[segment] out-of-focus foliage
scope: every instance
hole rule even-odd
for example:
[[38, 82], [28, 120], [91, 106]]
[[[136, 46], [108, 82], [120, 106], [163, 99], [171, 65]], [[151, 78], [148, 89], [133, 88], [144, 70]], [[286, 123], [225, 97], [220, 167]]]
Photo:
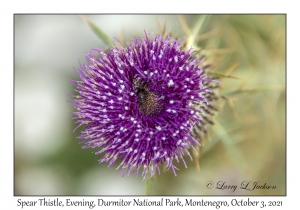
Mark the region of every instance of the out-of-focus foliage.
[[[116, 37], [125, 43], [135, 36], [143, 36], [144, 30], [158, 34], [162, 29], [166, 18], [166, 33], [171, 32], [179, 37], [186, 36], [188, 45], [192, 44], [195, 50], [206, 56], [206, 62], [212, 65], [207, 73], [211, 76], [217, 77], [223, 82], [219, 91], [219, 114], [214, 118], [215, 126], [209, 128], [206, 144], [200, 148], [198, 160], [187, 161], [188, 169], [180, 162], [177, 178], [171, 171], [166, 172], [162, 166], [162, 173], [155, 177], [151, 192], [146, 192], [155, 195], [284, 195], [286, 191], [286, 96], [285, 88], [286, 76], [286, 17], [282, 15], [218, 15], [150, 16], [131, 16], [96, 15], [86, 16], [111, 37]], [[76, 138], [80, 131], [72, 132], [76, 126], [67, 112], [74, 110], [66, 102], [66, 93], [72, 93], [74, 87], [69, 83], [69, 79], [78, 79], [72, 68], [78, 68], [77, 58], [85, 62], [83, 53], [94, 47], [106, 47], [79, 16], [69, 16], [15, 15], [15, 195], [141, 195], [145, 194], [146, 182], [142, 183], [140, 177], [131, 176], [122, 178], [114, 168], [108, 169], [106, 164], [98, 165], [97, 160], [101, 158], [92, 153], [98, 150], [82, 150]], [[277, 189], [256, 189], [252, 191], [239, 189], [243, 181], [255, 182], [275, 186]], [[225, 185], [238, 185], [236, 191], [215, 189], [218, 181], [226, 181]], [[207, 189], [205, 184], [211, 180], [215, 185], [213, 189]]]

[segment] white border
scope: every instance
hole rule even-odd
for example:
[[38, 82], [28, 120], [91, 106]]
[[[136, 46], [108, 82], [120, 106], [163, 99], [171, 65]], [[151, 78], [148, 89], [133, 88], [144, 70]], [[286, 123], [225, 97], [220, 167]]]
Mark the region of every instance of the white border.
[[[0, 156], [1, 172], [0, 187], [1, 185], [0, 209], [18, 209], [16, 200], [24, 197], [13, 197], [13, 90], [13, 14], [16, 13], [115, 13], [220, 13], [287, 13], [287, 78], [288, 83], [287, 88], [287, 99], [288, 103], [287, 110], [287, 156], [288, 160], [287, 197], [251, 197], [250, 200], [283, 200], [284, 204], [284, 208], [297, 206], [299, 183], [298, 179], [299, 175], [298, 163], [299, 151], [299, 135], [298, 131], [299, 123], [299, 89], [299, 80], [300, 76], [299, 72], [299, 18], [296, 3], [276, 1], [252, 1], [248, 2], [234, 1], [181, 1], [171, 2], [158, 0], [144, 1], [105, 1], [105, 3], [99, 1], [61, 1], [53, 0], [50, 2], [32, 1], [13, 1], [1, 4], [1, 16], [0, 20], [1, 28], [1, 53], [2, 67], [0, 87], [1, 95], [0, 123], [1, 133], [1, 151]], [[204, 197], [205, 200], [230, 200], [234, 197]], [[25, 197], [27, 200], [38, 199], [33, 197]], [[49, 207], [38, 207], [37, 209], [49, 209]], [[246, 199], [246, 197], [238, 197], [238, 199]], [[76, 197], [78, 200], [87, 198]], [[132, 199], [129, 196], [124, 199]], [[149, 198], [150, 199], [156, 199], [159, 197]], [[61, 200], [66, 197], [60, 197]]]

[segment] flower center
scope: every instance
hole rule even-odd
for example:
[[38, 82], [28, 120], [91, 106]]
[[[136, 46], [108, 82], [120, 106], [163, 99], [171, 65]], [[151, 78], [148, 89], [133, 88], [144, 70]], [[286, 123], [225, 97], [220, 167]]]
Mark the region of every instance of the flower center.
[[138, 87], [137, 92], [138, 97], [138, 101], [139, 111], [143, 114], [147, 116], [152, 116], [159, 115], [161, 112], [164, 106], [164, 96], [161, 95], [154, 92], [150, 90], [146, 87]]

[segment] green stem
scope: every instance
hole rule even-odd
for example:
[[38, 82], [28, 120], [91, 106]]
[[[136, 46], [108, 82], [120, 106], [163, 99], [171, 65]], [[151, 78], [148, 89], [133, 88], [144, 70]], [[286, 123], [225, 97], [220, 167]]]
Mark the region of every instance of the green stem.
[[240, 89], [232, 91], [224, 92], [223, 95], [226, 96], [234, 95], [244, 93], [252, 93], [261, 92], [276, 91], [280, 91], [285, 90], [285, 86], [273, 86], [268, 87], [259, 87], [247, 89]]
[[192, 29], [191, 34], [189, 34], [187, 41], [187, 46], [188, 48], [192, 46], [195, 47], [194, 44], [195, 41], [207, 17], [207, 15], [200, 15], [193, 28]]
[[223, 144], [227, 150], [229, 154], [233, 157], [234, 161], [242, 168], [244, 168], [246, 163], [245, 162], [242, 157], [241, 153], [239, 151], [236, 147], [233, 140], [232, 139], [228, 134], [221, 124], [216, 120], [214, 120], [216, 127], [215, 131], [218, 137], [222, 140]]
[[146, 195], [149, 196], [150, 196], [152, 192], [153, 182], [154, 179], [149, 177], [145, 178], [147, 179], [146, 184]]
[[99, 27], [90, 20], [84, 15], [79, 15], [90, 27], [99, 38], [104, 42], [110, 46], [112, 46], [111, 38]]
[[206, 73], [209, 75], [218, 77], [223, 78], [230, 78], [237, 79], [241, 80], [241, 78], [238, 78], [238, 77], [225, 74], [219, 72], [209, 71]]

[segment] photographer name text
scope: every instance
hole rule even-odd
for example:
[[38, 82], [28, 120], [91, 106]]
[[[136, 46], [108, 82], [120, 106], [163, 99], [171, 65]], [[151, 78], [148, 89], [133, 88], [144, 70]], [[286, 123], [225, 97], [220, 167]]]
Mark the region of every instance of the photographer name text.
[[215, 183], [211, 181], [208, 181], [206, 184], [206, 188], [208, 189], [227, 190], [234, 192], [238, 189], [250, 191], [257, 190], [275, 190], [276, 188], [276, 186], [274, 185], [270, 185], [266, 183], [262, 183], [259, 181], [253, 181], [255, 182], [247, 181], [243, 181], [238, 188], [238, 185], [235, 185], [229, 184], [225, 181], [219, 181]]

